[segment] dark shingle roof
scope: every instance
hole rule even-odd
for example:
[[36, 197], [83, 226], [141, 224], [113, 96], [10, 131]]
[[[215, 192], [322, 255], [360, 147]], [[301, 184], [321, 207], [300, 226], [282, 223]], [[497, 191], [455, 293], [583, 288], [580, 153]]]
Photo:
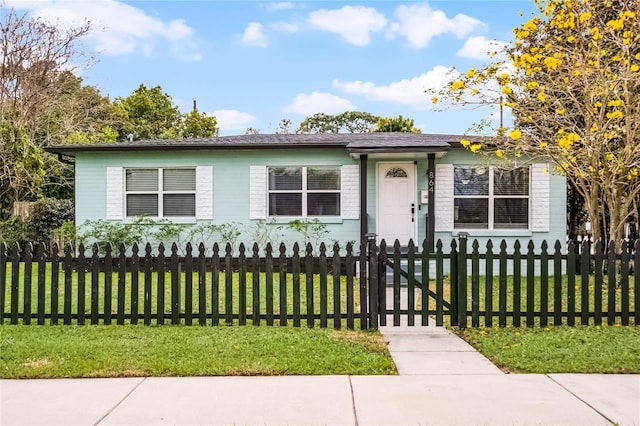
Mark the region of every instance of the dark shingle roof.
[[356, 153], [379, 152], [438, 152], [447, 151], [451, 145], [457, 145], [463, 136], [459, 135], [424, 134], [380, 132], [381, 133], [301, 134], [257, 134], [203, 138], [129, 141], [122, 142], [73, 145], [58, 145], [44, 148], [49, 152], [72, 156], [79, 152], [102, 151], [124, 151], [195, 150], [237, 149], [294, 148], [334, 148], [345, 147], [347, 151]]

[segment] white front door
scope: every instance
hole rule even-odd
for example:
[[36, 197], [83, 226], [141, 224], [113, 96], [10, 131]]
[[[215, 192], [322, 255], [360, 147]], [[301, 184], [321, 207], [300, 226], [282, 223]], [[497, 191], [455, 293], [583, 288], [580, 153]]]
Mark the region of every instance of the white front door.
[[415, 167], [413, 162], [394, 162], [392, 163], [378, 163], [377, 168], [377, 227], [378, 241], [384, 239], [388, 246], [392, 246], [397, 238], [401, 245], [407, 245], [410, 239], [415, 239], [416, 227], [415, 219], [416, 199], [416, 190]]

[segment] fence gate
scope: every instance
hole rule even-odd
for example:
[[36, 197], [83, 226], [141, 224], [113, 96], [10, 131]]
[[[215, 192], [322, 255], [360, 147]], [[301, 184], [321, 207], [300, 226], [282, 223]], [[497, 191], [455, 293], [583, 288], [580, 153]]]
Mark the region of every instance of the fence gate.
[[[451, 259], [451, 254], [444, 254], [440, 242], [435, 253], [429, 253], [426, 239], [421, 250], [410, 240], [408, 246], [401, 246], [397, 240], [393, 247], [388, 247], [383, 239], [378, 247], [374, 241], [369, 242], [368, 251], [369, 266], [368, 289], [370, 326], [374, 328], [390, 325], [397, 326], [405, 325], [412, 326], [444, 325], [444, 319], [446, 315], [456, 316], [455, 306], [451, 302], [457, 290], [452, 284], [456, 282], [455, 277], [445, 276], [443, 269], [444, 259]], [[455, 263], [452, 267], [458, 267]], [[457, 323], [452, 321], [453, 326]]]

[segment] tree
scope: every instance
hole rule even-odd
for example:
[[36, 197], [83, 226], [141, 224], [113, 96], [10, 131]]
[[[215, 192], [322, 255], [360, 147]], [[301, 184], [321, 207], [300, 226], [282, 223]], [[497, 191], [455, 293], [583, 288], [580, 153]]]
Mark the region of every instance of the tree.
[[125, 122], [119, 130], [119, 139], [126, 139], [129, 134], [133, 134], [135, 139], [167, 139], [179, 137], [182, 117], [178, 107], [174, 105], [171, 96], [163, 92], [162, 86], [156, 86], [148, 89], [144, 84], [140, 84], [131, 95], [125, 98], [118, 98], [113, 102], [125, 117]]
[[376, 125], [380, 117], [364, 112], [352, 111], [348, 111], [338, 115], [330, 115], [322, 113], [318, 113], [303, 120], [295, 133], [365, 133], [370, 132], [372, 128]]
[[193, 110], [183, 116], [182, 138], [192, 138], [205, 137], [203, 138], [217, 137], [219, 132], [216, 118], [207, 116], [204, 112], [200, 113], [196, 107], [196, 103], [194, 100]]
[[472, 69], [452, 82], [441, 95], [460, 104], [477, 102], [480, 95], [485, 102], [499, 103], [511, 110], [515, 123], [511, 129], [499, 129], [505, 136], [486, 143], [465, 144], [474, 151], [489, 151], [498, 156], [522, 162], [529, 159], [543, 158], [553, 162], [558, 172], [563, 173], [569, 182], [583, 198], [595, 239], [610, 239], [618, 244], [624, 232], [624, 224], [636, 209], [640, 188], [640, 3], [636, 0], [537, 0], [538, 14], [514, 30], [516, 41], [506, 48], [507, 61], [494, 63], [479, 69]]
[[7, 217], [13, 201], [34, 199], [39, 196], [47, 177], [60, 168], [60, 164], [40, 149], [49, 142], [48, 123], [46, 119], [67, 81], [65, 75], [91, 62], [78, 47], [79, 40], [89, 32], [90, 24], [85, 23], [77, 27], [58, 27], [38, 19], [18, 14], [15, 9], [3, 7], [0, 23], [0, 113], [0, 218]]
[[413, 119], [405, 118], [401, 115], [397, 116], [399, 117], [393, 118], [387, 117], [379, 118], [376, 127], [371, 131], [376, 132], [392, 132], [415, 133], [421, 133], [421, 130], [415, 127]]

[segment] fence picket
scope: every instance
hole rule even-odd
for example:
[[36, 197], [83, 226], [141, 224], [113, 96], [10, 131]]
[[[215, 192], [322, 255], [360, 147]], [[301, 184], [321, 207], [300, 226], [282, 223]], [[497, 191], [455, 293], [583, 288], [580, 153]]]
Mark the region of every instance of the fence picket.
[[348, 329], [354, 329], [355, 325], [355, 317], [354, 313], [355, 309], [354, 281], [355, 273], [355, 260], [353, 254], [353, 245], [350, 241], [346, 247], [345, 269], [346, 273], [346, 304], [347, 326]]
[[206, 293], [207, 281], [206, 256], [206, 249], [204, 243], [200, 242], [198, 249], [198, 261], [197, 265], [198, 281], [198, 323], [201, 327], [206, 325], [206, 319], [207, 291]]
[[23, 308], [22, 321], [24, 325], [29, 325], [31, 322], [31, 312], [32, 290], [32, 273], [33, 251], [33, 245], [29, 242], [25, 247], [24, 259], [23, 260], [24, 265], [23, 298]]
[[156, 293], [157, 303], [157, 317], [156, 321], [158, 325], [164, 325], [165, 307], [165, 246], [161, 242], [158, 248], [158, 253], [156, 265], [157, 273], [157, 289]]
[[119, 246], [118, 265], [118, 269], [117, 300], [117, 325], [124, 325], [125, 315], [125, 307], [126, 285], [126, 277], [127, 273], [126, 262], [126, 248], [123, 243]]
[[139, 287], [140, 265], [139, 248], [137, 243], [134, 243], [132, 248], [131, 267], [130, 265], [131, 275], [130, 306], [130, 320], [132, 325], [137, 325], [139, 314]]
[[220, 256], [219, 251], [220, 249], [218, 244], [214, 243], [213, 249], [212, 260], [212, 271], [211, 294], [212, 302], [211, 300], [212, 310], [212, 325], [216, 326], [219, 325], [220, 319]]
[[498, 296], [499, 310], [499, 327], [506, 327], [507, 309], [507, 250], [506, 252], [507, 245], [505, 240], [502, 240], [500, 245], [499, 262], [499, 292]]
[[512, 319], [514, 327], [520, 327], [521, 323], [521, 255], [520, 250], [521, 246], [519, 240], [516, 240], [514, 244], [513, 265], [513, 317]]
[[548, 268], [549, 264], [548, 251], [548, 245], [545, 239], [541, 244], [540, 265], [540, 326], [545, 328], [548, 324], [549, 301], [548, 298], [549, 294], [548, 283]]
[[78, 325], [84, 325], [86, 320], [85, 304], [86, 298], [86, 258], [84, 245], [81, 243], [78, 248], [77, 269], [77, 288], [78, 286], [77, 295], [77, 321]]
[[306, 244], [305, 261], [305, 270], [306, 292], [306, 304], [307, 326], [312, 328], [314, 327], [315, 321], [314, 297], [313, 278], [314, 268], [313, 249], [310, 243]]
[[300, 280], [301, 268], [301, 261], [299, 253], [300, 248], [298, 243], [296, 242], [293, 247], [292, 268], [293, 314], [293, 323], [294, 327], [301, 327], [301, 284]]
[[104, 324], [110, 325], [112, 321], [112, 288], [113, 268], [112, 247], [110, 243], [107, 243], [106, 247], [106, 251], [104, 259], [104, 306]]
[[484, 321], [485, 327], [492, 327], [493, 319], [493, 285], [494, 277], [493, 266], [494, 268], [493, 244], [491, 239], [489, 239], [486, 246], [485, 265], [485, 314]]
[[430, 279], [430, 244], [428, 239], [424, 239], [422, 244], [421, 265], [422, 270], [421, 283], [421, 290], [420, 294], [421, 298], [421, 326], [429, 326], [429, 301]]
[[452, 301], [450, 311], [450, 322], [452, 326], [457, 326], [459, 319], [458, 312], [460, 301], [459, 303], [460, 298], [458, 292], [459, 288], [458, 287], [458, 265], [459, 259], [456, 240], [452, 240], [451, 244], [450, 259], [450, 296]]
[[64, 306], [63, 317], [64, 325], [70, 325], [72, 320], [72, 282], [73, 276], [72, 253], [72, 248], [68, 243], [65, 247], [64, 252], [65, 255], [63, 265], [64, 263]]
[[620, 269], [620, 279], [621, 301], [621, 325], [625, 326], [629, 326], [629, 309], [630, 305], [629, 300], [629, 262], [631, 258], [631, 254], [629, 252], [629, 247], [627, 241], [623, 241], [620, 256], [621, 260]]
[[266, 283], [265, 287], [266, 315], [266, 324], [270, 326], [274, 324], [274, 295], [273, 293], [274, 289], [273, 276], [273, 265], [272, 246], [269, 242], [266, 247], [265, 260], [265, 277]]
[[185, 298], [184, 305], [185, 325], [193, 325], [193, 246], [189, 241], [186, 246], [186, 253], [184, 261], [184, 284]]
[[534, 327], [535, 295], [535, 260], [534, 245], [533, 241], [529, 241], [526, 259], [527, 268], [526, 277], [526, 323], [527, 327]]
[[[375, 279], [375, 285], [377, 289], [377, 294], [376, 311], [380, 311], [379, 320], [379, 326], [387, 326], [387, 288], [388, 284], [386, 279], [389, 266], [388, 265], [388, 253], [386, 241], [381, 239], [379, 250], [376, 251], [377, 261], [374, 257], [370, 262], [378, 262], [377, 275], [372, 279]], [[372, 240], [369, 250], [375, 250], [375, 244]], [[373, 301], [369, 301], [369, 308], [371, 312], [371, 308]], [[374, 296], [373, 289], [369, 289], [372, 293], [370, 299]], [[371, 271], [376, 271], [372, 263], [371, 267]]]
[[246, 250], [245, 246], [242, 242], [239, 247], [238, 268], [238, 273], [239, 277], [238, 288], [239, 293], [238, 298], [239, 309], [238, 324], [241, 325], [246, 325], [247, 319], [247, 283], [246, 281], [247, 277]]
[[581, 310], [580, 315], [581, 321], [581, 325], [588, 325], [589, 321], [589, 288], [590, 260], [590, 254], [591, 248], [590, 241], [587, 239], [581, 243], [580, 265], [581, 285]]
[[99, 248], [97, 244], [92, 245], [91, 268], [91, 324], [96, 326], [99, 322], [99, 288], [100, 266], [101, 261], [99, 257]]
[[[233, 325], [233, 265], [232, 248], [230, 243], [227, 243], [225, 249], [225, 313], [224, 313], [226, 325]], [[270, 256], [270, 253], [267, 254]]]
[[[635, 315], [634, 322], [636, 326], [640, 324], [640, 239], [635, 241], [634, 254], [634, 262], [633, 266], [634, 278], [634, 309]], [[0, 320], [0, 324], [2, 323]]]
[[562, 325], [562, 251], [561, 253], [562, 247], [559, 241], [556, 241], [554, 249], [553, 262], [554, 260], [554, 325]]
[[[36, 259], [38, 272], [37, 275], [37, 325], [45, 325], [46, 307], [46, 261], [45, 244], [41, 243], [38, 246], [36, 253]], [[2, 268], [2, 246], [0, 246], [0, 275], [3, 275]], [[0, 291], [3, 291], [4, 285], [4, 280], [0, 276]], [[0, 296], [0, 305], [4, 312], [4, 298]], [[2, 324], [2, 314], [0, 311], [0, 324]]]
[[602, 325], [602, 311], [603, 301], [602, 297], [603, 293], [603, 268], [604, 258], [603, 245], [601, 241], [598, 241], [595, 245], [594, 281], [594, 321], [595, 325]]
[[252, 324], [256, 326], [260, 325], [261, 320], [260, 313], [260, 266], [259, 247], [257, 243], [253, 244], [252, 251], [251, 269], [252, 275]]
[[152, 308], [151, 304], [152, 298], [152, 267], [151, 269], [152, 260], [151, 256], [152, 248], [148, 242], [145, 247], [145, 253], [143, 266], [144, 284], [143, 299], [144, 309], [144, 325], [150, 325], [152, 321]]
[[480, 323], [480, 286], [479, 279], [480, 259], [478, 248], [479, 250], [479, 244], [476, 238], [472, 243], [471, 264], [471, 293], [472, 297], [471, 310], [471, 321], [472, 327], [479, 327]]
[[341, 312], [341, 268], [340, 249], [339, 244], [335, 241], [333, 248], [332, 276], [333, 280], [333, 326], [336, 330], [341, 328], [341, 323], [342, 319]]
[[286, 246], [281, 242], [279, 249], [280, 254], [279, 257], [279, 303], [279, 322], [281, 326], [287, 326], [287, 267]]
[[320, 328], [326, 328], [328, 324], [328, 285], [327, 276], [328, 270], [326, 252], [326, 247], [324, 243], [321, 243], [320, 247], [319, 264], [320, 295]]
[[6, 289], [7, 281], [7, 253], [8, 249], [4, 241], [0, 241], [0, 325], [4, 324], [5, 310]]
[[19, 312], [19, 292], [20, 284], [19, 286], [20, 272], [20, 250], [18, 245], [16, 242], [11, 252], [11, 271], [12, 275], [11, 286], [10, 319], [10, 323], [14, 325], [18, 324]]
[[[435, 258], [436, 266], [436, 326], [443, 326], [444, 322], [444, 312], [443, 308], [444, 304], [443, 296], [444, 290], [444, 268], [443, 264], [444, 256], [442, 250], [443, 245], [441, 240], [439, 238], [436, 243], [436, 254]], [[450, 320], [453, 316], [453, 309], [449, 308]], [[453, 302], [453, 298], [449, 299]], [[453, 306], [452, 302], [451, 306]]]
[[180, 324], [180, 286], [181, 288], [180, 279], [180, 273], [178, 249], [177, 244], [173, 243], [171, 247], [170, 266], [170, 282], [171, 296], [170, 294], [171, 323], [175, 325]]
[[[393, 277], [394, 275], [393, 284], [393, 326], [399, 326], [401, 321], [400, 314], [400, 295], [401, 291], [400, 286], [401, 269], [400, 250], [400, 243], [397, 238], [394, 243], [393, 260]], [[386, 305], [382, 305], [381, 312], [386, 309]]]
[[363, 241], [360, 245], [359, 263], [358, 265], [359, 269], [360, 307], [360, 329], [364, 330], [368, 328], [367, 319], [368, 314], [367, 295], [367, 243]]
[[576, 264], [576, 255], [577, 245], [572, 241], [570, 240], [567, 251], [567, 323], [570, 327], [575, 325], [575, 294], [576, 286], [575, 282], [576, 270], [575, 272]]
[[616, 285], [617, 279], [615, 270], [617, 257], [615, 251], [615, 244], [612, 240], [608, 245], [607, 262], [607, 270], [608, 274], [607, 287], [607, 321], [608, 325], [613, 325], [615, 322]]
[[407, 312], [407, 322], [409, 326], [415, 326], [415, 284], [416, 280], [415, 273], [415, 251], [416, 249], [412, 238], [410, 240], [408, 245], [407, 262]]

